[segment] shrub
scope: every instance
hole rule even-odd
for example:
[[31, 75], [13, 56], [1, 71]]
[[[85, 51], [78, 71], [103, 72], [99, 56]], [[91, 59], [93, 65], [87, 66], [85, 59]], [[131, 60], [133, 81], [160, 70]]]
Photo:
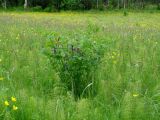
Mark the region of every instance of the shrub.
[[52, 12], [52, 7], [46, 7], [44, 10], [44, 12]]
[[79, 9], [79, 7], [80, 1], [78, 0], [64, 0], [63, 3], [63, 8], [65, 9], [69, 9], [67, 10], [71, 9], [69, 10], [75, 10]]
[[151, 4], [145, 6], [146, 11], [147, 10], [156, 10], [157, 8], [157, 6], [155, 5], [149, 5]]
[[35, 6], [37, 7], [34, 7], [33, 6], [32, 11], [37, 12], [42, 11], [42, 7], [40, 6]]
[[94, 95], [96, 90], [93, 86], [95, 86], [94, 76], [96, 72], [96, 70], [100, 62], [101, 58], [101, 49], [102, 49], [101, 45], [96, 43], [94, 40], [94, 43], [91, 39], [84, 37], [77, 40], [67, 40], [55, 34], [51, 34], [49, 37], [49, 41], [47, 43], [46, 55], [48, 56], [51, 62], [54, 69], [56, 70], [60, 77], [62, 83], [63, 83], [67, 86], [68, 90], [72, 92], [75, 97], [75, 98], [79, 98], [82, 94], [83, 92], [83, 95]]
[[160, 10], [160, 2], [157, 7], [158, 10]]
[[92, 1], [90, 0], [81, 0], [81, 2], [84, 6], [84, 9], [88, 10], [92, 8]]
[[124, 11], [123, 15], [126, 16], [128, 15], [128, 12], [126, 11]]

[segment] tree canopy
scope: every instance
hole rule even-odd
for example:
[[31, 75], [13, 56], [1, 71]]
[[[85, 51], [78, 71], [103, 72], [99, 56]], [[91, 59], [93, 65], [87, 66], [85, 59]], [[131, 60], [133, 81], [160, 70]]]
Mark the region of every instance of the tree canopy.
[[47, 8], [59, 10], [70, 10], [87, 9], [85, 10], [92, 9], [101, 9], [108, 8], [112, 9], [117, 8], [117, 9], [126, 8], [145, 8], [146, 5], [156, 5], [159, 9], [160, 4], [160, 0], [0, 0], [1, 6], [2, 7], [6, 8], [9, 7], [24, 6], [25, 3], [26, 7], [34, 7], [38, 6], [42, 8], [43, 9]]

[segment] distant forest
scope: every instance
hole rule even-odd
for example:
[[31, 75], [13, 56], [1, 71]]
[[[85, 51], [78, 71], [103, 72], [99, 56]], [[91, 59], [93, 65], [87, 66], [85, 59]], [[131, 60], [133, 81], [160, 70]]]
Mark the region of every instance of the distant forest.
[[6, 9], [12, 7], [17, 7], [22, 6], [25, 8], [23, 9], [32, 8], [39, 10], [37, 9], [45, 9], [49, 11], [56, 10], [79, 10], [100, 9], [100, 10], [107, 9], [120, 9], [124, 8], [133, 9], [143, 9], [147, 6], [153, 6], [158, 8], [156, 9], [160, 9], [160, 0], [0, 0], [0, 7]]

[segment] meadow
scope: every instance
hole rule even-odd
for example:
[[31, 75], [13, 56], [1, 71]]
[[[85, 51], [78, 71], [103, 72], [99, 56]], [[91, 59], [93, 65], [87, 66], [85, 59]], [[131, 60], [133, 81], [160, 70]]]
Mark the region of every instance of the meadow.
[[[121, 12], [65, 12], [57, 13], [3, 12], [1, 10], [0, 15], [0, 120], [159, 120], [160, 118], [160, 40], [160, 13], [156, 12], [130, 12], [125, 15]], [[71, 44], [71, 52], [67, 49], [62, 50], [61, 46]], [[71, 81], [77, 80], [73, 86]], [[65, 65], [69, 68], [66, 70], [63, 65]], [[56, 54], [53, 55], [53, 47]], [[72, 45], [77, 46], [75, 50]], [[83, 55], [78, 51], [83, 51]], [[64, 57], [67, 54], [69, 58]], [[54, 45], [49, 43], [55, 42]], [[58, 51], [55, 46], [59, 47]], [[74, 89], [78, 90], [75, 93]]]

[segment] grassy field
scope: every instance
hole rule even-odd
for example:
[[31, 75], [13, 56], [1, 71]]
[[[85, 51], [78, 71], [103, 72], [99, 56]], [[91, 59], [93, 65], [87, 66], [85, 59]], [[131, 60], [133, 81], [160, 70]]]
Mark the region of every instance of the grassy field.
[[[67, 12], [65, 13], [32, 13], [0, 12], [0, 120], [159, 120], [160, 118], [160, 40], [160, 13], [140, 13], [130, 13], [125, 17], [122, 12], [80, 13]], [[94, 78], [96, 85], [96, 93], [94, 96], [84, 97], [80, 97], [76, 100], [71, 91], [62, 84], [60, 75], [51, 65], [49, 57], [44, 54], [48, 38], [51, 34], [55, 34], [65, 40], [73, 42], [76, 40], [92, 40], [97, 45], [101, 44], [103, 49], [103, 54], [94, 74]], [[86, 86], [86, 91], [91, 86]]]

